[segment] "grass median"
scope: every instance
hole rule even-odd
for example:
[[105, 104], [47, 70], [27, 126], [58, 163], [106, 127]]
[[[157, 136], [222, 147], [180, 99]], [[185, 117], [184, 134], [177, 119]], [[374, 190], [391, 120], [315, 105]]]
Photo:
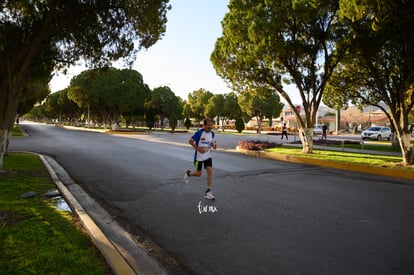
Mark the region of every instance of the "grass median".
[[[81, 226], [75, 215], [67, 211], [60, 211], [55, 208], [53, 203], [44, 195], [48, 190], [56, 188], [43, 164], [38, 156], [30, 154], [12, 153], [5, 157], [3, 170], [0, 174], [0, 251], [0, 274], [113, 274], [105, 260]], [[22, 198], [22, 194], [32, 190], [36, 195], [30, 198]]]
[[375, 155], [360, 153], [343, 152], [324, 150], [320, 150], [314, 149], [312, 154], [302, 154], [302, 148], [292, 147], [286, 146], [282, 146], [282, 147], [267, 149], [264, 151], [280, 154], [303, 157], [315, 159], [332, 161], [365, 165], [377, 167], [395, 168], [414, 172], [414, 168], [411, 166], [405, 166], [401, 165], [402, 161], [402, 157], [396, 156]]

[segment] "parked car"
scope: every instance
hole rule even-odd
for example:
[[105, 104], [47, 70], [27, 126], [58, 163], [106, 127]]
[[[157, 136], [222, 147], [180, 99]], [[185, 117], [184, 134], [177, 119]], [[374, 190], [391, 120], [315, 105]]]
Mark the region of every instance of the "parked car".
[[314, 126], [313, 134], [316, 135], [322, 135], [323, 131], [322, 129], [322, 125], [317, 124], [317, 125]]
[[361, 133], [361, 137], [363, 140], [367, 139], [380, 140], [385, 139], [390, 140], [392, 136], [391, 130], [389, 127], [381, 126], [374, 126], [372, 127], [371, 127]]

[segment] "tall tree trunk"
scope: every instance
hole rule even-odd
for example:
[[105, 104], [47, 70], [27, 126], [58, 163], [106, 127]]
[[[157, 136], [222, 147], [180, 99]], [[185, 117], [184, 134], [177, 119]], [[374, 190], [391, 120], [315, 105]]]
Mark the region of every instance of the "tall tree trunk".
[[262, 117], [260, 116], [256, 116], [257, 124], [258, 128], [257, 133], [260, 134], [261, 134], [262, 126]]
[[274, 117], [270, 116], [268, 117], [269, 121], [269, 127], [272, 127], [273, 125], [273, 120], [272, 122], [273, 118]]
[[7, 76], [1, 79], [2, 82], [0, 88], [0, 151], [0, 170], [3, 166], [3, 161], [5, 153], [7, 152], [7, 148], [9, 140], [9, 134], [11, 130], [14, 123], [16, 117], [19, 99], [20, 90], [22, 86], [21, 84], [17, 84], [13, 85], [13, 82], [9, 81], [11, 78]]
[[4, 155], [5, 155], [7, 150], [8, 136], [8, 130], [0, 130], [0, 142], [1, 150], [0, 148], [1, 153], [0, 158], [0, 172], [3, 167]]
[[408, 115], [411, 108], [407, 108], [402, 104], [392, 110], [388, 113], [383, 110], [387, 115], [392, 123], [392, 127], [398, 139], [398, 142], [402, 153], [403, 165], [410, 165], [414, 164], [414, 148], [410, 145], [411, 137], [411, 129], [410, 124], [408, 119]]
[[411, 146], [410, 142], [411, 138], [409, 133], [405, 133], [401, 135], [397, 135], [400, 137], [398, 138], [402, 154], [403, 164], [406, 165], [410, 165], [414, 164], [414, 150], [413, 146]]
[[[0, 160], [1, 158], [0, 168], [2, 168], [4, 155], [6, 151], [8, 139], [8, 134], [14, 123], [16, 117], [21, 91], [24, 84], [27, 79], [31, 64], [35, 56], [40, 51], [42, 41], [46, 38], [42, 34], [47, 33], [47, 29], [50, 24], [45, 24], [44, 27], [32, 43], [26, 45], [21, 48], [18, 55], [2, 67], [4, 70], [0, 78], [0, 135], [4, 137], [0, 140]], [[48, 17], [49, 21], [53, 17]]]
[[301, 140], [302, 144], [303, 147], [302, 152], [308, 154], [308, 153], [312, 153], [313, 147], [313, 128], [301, 129], [300, 127], [299, 132], [299, 136]]
[[358, 127], [359, 125], [360, 124], [355, 124], [355, 122], [352, 128], [352, 134], [354, 134], [355, 136]]

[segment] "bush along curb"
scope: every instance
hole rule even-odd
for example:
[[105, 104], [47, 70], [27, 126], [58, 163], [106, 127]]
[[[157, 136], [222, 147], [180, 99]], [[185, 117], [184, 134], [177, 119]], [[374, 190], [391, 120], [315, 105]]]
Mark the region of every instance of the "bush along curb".
[[261, 157], [282, 161], [298, 163], [321, 166], [326, 167], [343, 170], [366, 173], [391, 177], [414, 180], [414, 172], [399, 169], [378, 167], [366, 165], [331, 161], [314, 159], [300, 156], [295, 156], [275, 153], [271, 153], [263, 151], [257, 151], [242, 149], [236, 146], [236, 150], [239, 152], [250, 156]]

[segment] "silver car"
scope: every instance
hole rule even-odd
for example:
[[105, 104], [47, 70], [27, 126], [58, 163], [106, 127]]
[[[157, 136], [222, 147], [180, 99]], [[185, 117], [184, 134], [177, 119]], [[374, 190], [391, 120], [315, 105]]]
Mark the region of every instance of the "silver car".
[[316, 124], [314, 127], [313, 132], [314, 136], [321, 135], [322, 135], [323, 132], [322, 125]]
[[380, 140], [385, 139], [390, 140], [392, 136], [392, 133], [390, 128], [389, 127], [381, 126], [375, 126], [371, 127], [361, 133], [361, 137], [363, 140], [367, 139]]

